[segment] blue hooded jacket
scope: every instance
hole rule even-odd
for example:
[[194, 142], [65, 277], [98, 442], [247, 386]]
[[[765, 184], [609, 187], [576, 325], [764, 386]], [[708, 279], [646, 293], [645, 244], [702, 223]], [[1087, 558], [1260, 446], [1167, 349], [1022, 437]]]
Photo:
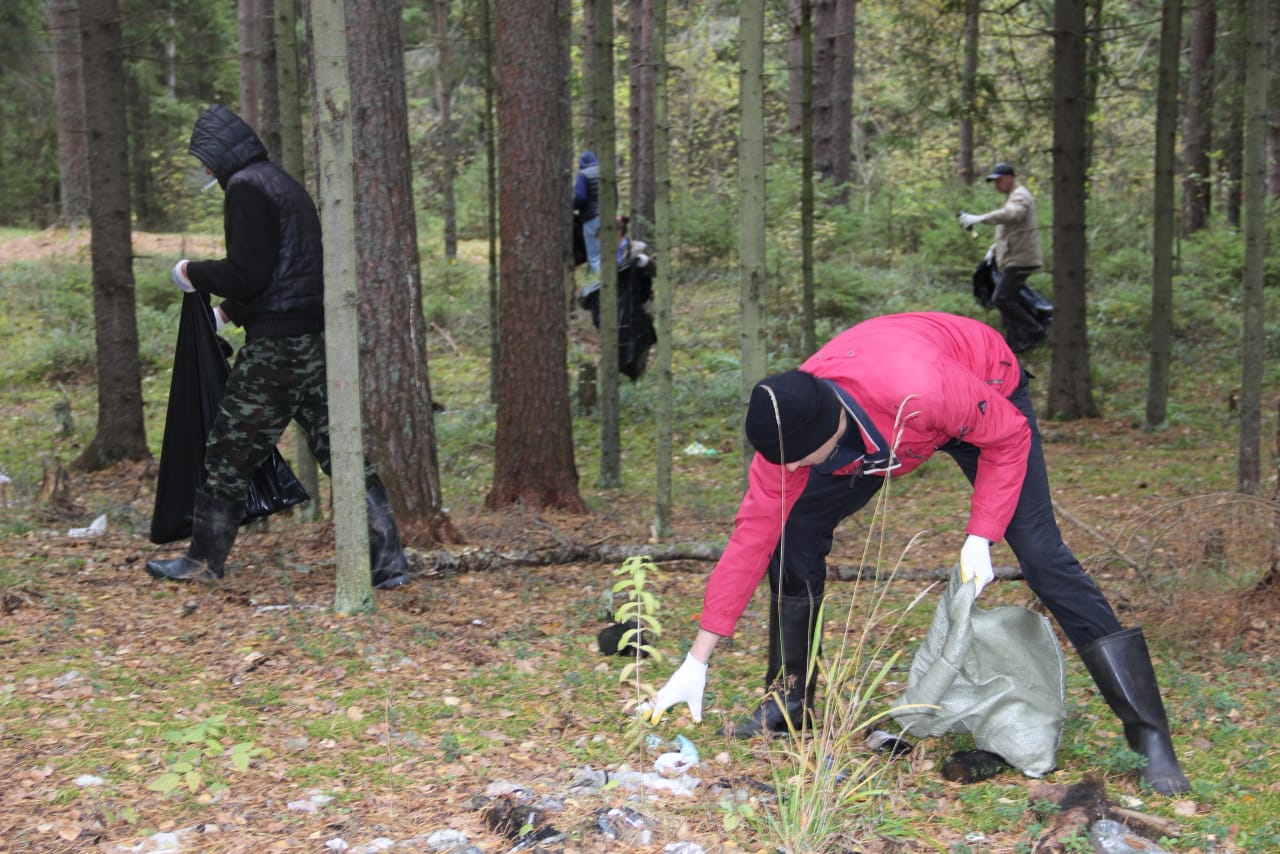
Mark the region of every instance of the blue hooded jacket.
[[578, 211], [583, 223], [599, 217], [599, 206], [598, 208], [600, 172], [597, 158], [592, 151], [585, 151], [580, 158], [580, 168], [575, 181], [573, 207]]

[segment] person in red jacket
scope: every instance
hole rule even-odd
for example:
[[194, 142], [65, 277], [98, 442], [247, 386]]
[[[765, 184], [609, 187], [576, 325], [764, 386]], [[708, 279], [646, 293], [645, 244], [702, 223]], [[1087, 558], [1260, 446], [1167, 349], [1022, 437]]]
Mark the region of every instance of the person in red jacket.
[[1131, 748], [1148, 759], [1142, 779], [1165, 795], [1190, 789], [1178, 763], [1152, 663], [1140, 628], [1122, 629], [1115, 612], [1062, 539], [1054, 517], [1044, 456], [1028, 385], [1030, 378], [997, 330], [977, 320], [943, 313], [909, 313], [872, 318], [840, 333], [798, 368], [762, 379], [751, 391], [744, 430], [756, 452], [730, 541], [707, 582], [699, 630], [685, 661], [641, 713], [654, 724], [676, 703], [688, 703], [694, 721], [700, 723], [708, 660], [721, 637], [731, 636], [755, 589], [767, 574], [771, 595], [767, 685], [783, 685], [733, 730], [740, 737], [810, 726], [815, 684], [807, 666], [825, 586], [826, 560], [837, 524], [869, 503], [888, 477], [907, 474], [939, 450], [954, 459], [974, 487], [960, 560], [962, 577], [980, 589], [993, 579], [989, 543], [1005, 538], [1019, 561], [1025, 580], [1058, 621], [1121, 722]]

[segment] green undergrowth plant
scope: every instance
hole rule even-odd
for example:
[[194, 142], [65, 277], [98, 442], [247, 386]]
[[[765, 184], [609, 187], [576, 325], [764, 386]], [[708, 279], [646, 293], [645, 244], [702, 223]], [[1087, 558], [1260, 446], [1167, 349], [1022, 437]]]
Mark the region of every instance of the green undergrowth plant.
[[167, 795], [184, 790], [193, 796], [205, 791], [214, 794], [229, 787], [220, 778], [216, 760], [225, 759], [227, 764], [233, 771], [242, 773], [248, 771], [254, 758], [269, 755], [269, 751], [256, 745], [251, 741], [234, 742], [228, 749], [223, 743], [229, 734], [225, 714], [220, 714], [183, 728], [165, 731], [163, 738], [178, 748], [164, 755], [165, 770], [148, 784], [147, 788]]
[[[891, 792], [885, 781], [893, 759], [872, 750], [866, 742], [869, 732], [887, 725], [894, 707], [886, 694], [886, 680], [896, 669], [901, 652], [887, 647], [905, 615], [923, 600], [927, 589], [919, 593], [902, 608], [892, 608], [886, 599], [901, 559], [883, 576], [878, 568], [887, 565], [882, 522], [887, 509], [891, 484], [887, 483], [878, 496], [861, 556], [861, 567], [835, 649], [820, 655], [821, 631], [817, 631], [807, 658], [806, 677], [818, 674], [825, 686], [819, 727], [799, 731], [788, 719], [789, 738], [779, 739], [780, 750], [770, 752], [778, 800], [776, 811], [760, 814], [756, 827], [787, 851], [856, 850], [876, 823], [883, 798]], [[826, 617], [826, 603], [819, 608], [818, 627]], [[777, 695], [778, 706], [785, 709], [785, 702]], [[885, 582], [874, 585], [867, 578]]]
[[659, 602], [649, 588], [649, 583], [658, 577], [657, 567], [650, 556], [633, 556], [628, 558], [612, 573], [620, 578], [612, 588], [615, 597], [621, 595], [625, 598], [615, 611], [615, 622], [630, 627], [622, 634], [618, 644], [620, 650], [632, 650], [631, 658], [621, 671], [618, 678], [621, 684], [633, 680], [635, 694], [626, 710], [633, 711], [641, 703], [649, 699], [656, 693], [656, 688], [642, 680], [642, 665], [646, 657], [652, 657], [655, 662], [661, 662], [665, 656], [649, 641], [663, 632], [658, 616]]

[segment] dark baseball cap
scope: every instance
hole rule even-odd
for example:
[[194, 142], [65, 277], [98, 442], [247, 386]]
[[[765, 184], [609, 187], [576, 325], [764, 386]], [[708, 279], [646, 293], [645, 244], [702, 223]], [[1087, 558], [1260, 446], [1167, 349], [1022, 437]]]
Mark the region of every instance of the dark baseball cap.
[[1015, 176], [1015, 171], [1013, 166], [1007, 163], [1002, 162], [996, 164], [992, 167], [991, 171], [986, 177], [986, 181], [993, 181], [1002, 176]]

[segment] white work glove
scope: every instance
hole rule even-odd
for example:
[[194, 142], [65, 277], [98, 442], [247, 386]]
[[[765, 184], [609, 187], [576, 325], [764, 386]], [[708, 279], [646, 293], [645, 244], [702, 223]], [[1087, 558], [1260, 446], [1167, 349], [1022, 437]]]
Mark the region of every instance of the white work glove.
[[682, 664], [659, 691], [652, 701], [641, 705], [639, 712], [641, 719], [657, 725], [670, 707], [682, 702], [687, 703], [695, 723], [700, 723], [702, 719], [702, 703], [708, 665], [695, 659], [690, 652]]
[[961, 211], [958, 215], [959, 222], [963, 229], [967, 230], [971, 229], [974, 225], [982, 223], [984, 220], [982, 215], [976, 215]]
[[994, 263], [995, 245], [993, 244], [987, 251], [986, 255], [984, 257], [984, 261], [988, 263]]
[[215, 331], [220, 331], [226, 326], [229, 321], [228, 316], [223, 308], [219, 305], [212, 308], [215, 324]]
[[990, 554], [990, 543], [984, 538], [973, 535], [968, 535], [962, 547], [960, 556], [961, 580], [966, 583], [972, 580], [975, 585], [975, 597], [981, 593], [983, 589], [994, 577]]
[[182, 259], [175, 264], [171, 274], [173, 282], [186, 293], [194, 293], [196, 289], [187, 276], [186, 271], [187, 259]]

